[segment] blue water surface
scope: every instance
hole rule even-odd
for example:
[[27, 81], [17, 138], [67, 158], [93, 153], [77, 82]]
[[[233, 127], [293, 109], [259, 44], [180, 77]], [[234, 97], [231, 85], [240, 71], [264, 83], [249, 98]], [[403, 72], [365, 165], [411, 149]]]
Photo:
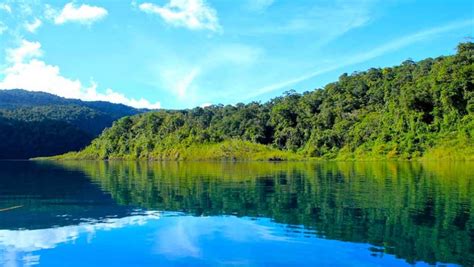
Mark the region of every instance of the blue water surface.
[[[470, 266], [472, 258], [472, 233], [473, 217], [471, 206], [473, 177], [456, 166], [446, 167], [455, 169], [431, 170], [429, 166], [372, 165], [356, 166], [272, 164], [223, 164], [139, 165], [120, 163], [71, 163], [64, 165], [29, 162], [0, 163], [0, 208], [8, 208], [0, 213], [0, 265], [5, 266], [288, 266]], [[443, 176], [456, 173], [456, 183]]]

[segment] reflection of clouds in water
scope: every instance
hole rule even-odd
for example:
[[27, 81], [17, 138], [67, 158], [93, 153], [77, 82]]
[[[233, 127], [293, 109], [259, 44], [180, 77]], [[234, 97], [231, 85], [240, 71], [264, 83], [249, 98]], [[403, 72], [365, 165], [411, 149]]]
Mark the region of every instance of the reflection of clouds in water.
[[[156, 244], [152, 247], [156, 256], [163, 257], [173, 260], [189, 258], [204, 262], [211, 260], [219, 265], [249, 265], [252, 261], [237, 255], [232, 255], [233, 246], [240, 248], [249, 246], [249, 248], [261, 242], [268, 242], [275, 244], [304, 242], [285, 235], [285, 226], [275, 225], [271, 220], [263, 219], [254, 220], [232, 216], [212, 217], [173, 216], [173, 213], [167, 213], [149, 212], [149, 213], [121, 218], [108, 219], [103, 221], [90, 221], [77, 225], [35, 230], [0, 230], [0, 266], [30, 266], [40, 263], [41, 250], [53, 249], [61, 244], [74, 243], [80, 238], [79, 246], [83, 242], [91, 243], [95, 241], [100, 243], [102, 236], [94, 236], [102, 231], [145, 225], [147, 236], [142, 233], [137, 236], [129, 236], [138, 240], [139, 247], [150, 241], [149, 231], [153, 231], [152, 240]], [[107, 239], [110, 244], [116, 243], [127, 246], [122, 239], [124, 232], [116, 239]], [[249, 252], [240, 250], [244, 255]], [[133, 244], [129, 253], [133, 253]], [[155, 220], [162, 217], [164, 220]], [[127, 237], [131, 233], [126, 233]], [[143, 253], [141, 249], [138, 253]]]
[[157, 238], [157, 252], [172, 257], [194, 257], [196, 258], [200, 256], [200, 250], [196, 243], [197, 243], [197, 238], [210, 228], [203, 229], [196, 225], [197, 221], [187, 217], [183, 220], [182, 218], [177, 218], [175, 224], [164, 227], [159, 230]]
[[[0, 264], [7, 266], [17, 266], [16, 261], [23, 259], [19, 266], [29, 266], [39, 263], [39, 256], [30, 254], [32, 252], [44, 249], [51, 249], [62, 243], [74, 242], [81, 235], [86, 235], [89, 243], [97, 231], [105, 231], [133, 225], [142, 225], [152, 220], [161, 218], [159, 212], [147, 212], [142, 215], [137, 215], [121, 218], [111, 218], [99, 221], [92, 221], [75, 225], [47, 229], [27, 230], [0, 230]], [[23, 256], [20, 254], [26, 254]]]
[[292, 242], [286, 237], [281, 235], [281, 233], [274, 232], [275, 228], [263, 225], [259, 221], [245, 220], [235, 217], [190, 217], [181, 217], [176, 219], [174, 224], [170, 224], [164, 227], [157, 232], [157, 242], [155, 246], [155, 252], [173, 258], [182, 258], [186, 257], [199, 258], [203, 255], [198, 242], [203, 239], [212, 239], [219, 235], [228, 240], [236, 242], [273, 241], [288, 242]]

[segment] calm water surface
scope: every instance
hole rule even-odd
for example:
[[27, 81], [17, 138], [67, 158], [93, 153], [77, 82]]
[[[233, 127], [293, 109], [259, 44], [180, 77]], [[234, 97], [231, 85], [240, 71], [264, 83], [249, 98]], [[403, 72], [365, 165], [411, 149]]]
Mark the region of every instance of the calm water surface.
[[474, 163], [204, 163], [67, 162], [63, 163], [25, 162], [0, 162], [0, 266], [7, 266], [221, 266], [225, 265], [252, 266], [456, 266], [474, 266]]

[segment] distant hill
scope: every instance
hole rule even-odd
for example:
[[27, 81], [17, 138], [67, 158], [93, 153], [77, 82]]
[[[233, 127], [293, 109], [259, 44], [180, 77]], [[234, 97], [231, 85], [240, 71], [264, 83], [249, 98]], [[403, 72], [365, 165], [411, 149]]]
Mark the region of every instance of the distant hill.
[[24, 107], [46, 106], [71, 105], [86, 107], [109, 114], [116, 117], [121, 117], [125, 115], [132, 115], [142, 111], [146, 111], [146, 109], [138, 109], [122, 104], [116, 104], [104, 101], [84, 101], [77, 99], [70, 99], [43, 92], [33, 92], [20, 89], [2, 90], [0, 88], [0, 109], [12, 109]]
[[150, 112], [121, 119], [95, 139], [90, 146], [78, 153], [70, 153], [59, 158], [94, 159], [173, 159], [177, 160], [226, 159], [267, 159], [271, 160], [288, 159], [291, 155], [282, 153], [293, 153], [297, 156], [347, 160], [368, 159], [389, 159], [394, 158], [409, 159], [421, 157], [444, 159], [474, 159], [474, 43], [460, 43], [456, 55], [430, 58], [417, 62], [407, 60], [397, 67], [373, 68], [350, 75], [342, 74], [337, 82], [331, 83], [322, 88], [301, 94], [291, 91], [268, 102], [231, 105], [216, 105], [205, 108], [195, 108], [191, 110]]
[[0, 139], [0, 159], [22, 159], [40, 156], [48, 156], [81, 149], [89, 143], [92, 139], [98, 135], [107, 127], [111, 126], [113, 121], [125, 116], [134, 115], [147, 110], [140, 110], [125, 105], [99, 101], [90, 102], [73, 99], [68, 99], [42, 92], [32, 92], [19, 89], [12, 90], [0, 90]]

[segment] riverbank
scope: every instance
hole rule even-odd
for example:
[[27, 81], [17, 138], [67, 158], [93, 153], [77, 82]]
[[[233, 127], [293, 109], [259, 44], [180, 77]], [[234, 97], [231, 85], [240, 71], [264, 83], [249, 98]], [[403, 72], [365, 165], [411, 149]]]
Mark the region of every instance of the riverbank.
[[302, 152], [282, 151], [266, 145], [257, 144], [246, 141], [236, 140], [230, 140], [219, 143], [185, 146], [181, 145], [177, 145], [173, 148], [165, 148], [156, 150], [149, 153], [133, 154], [110, 154], [106, 156], [98, 151], [90, 147], [78, 152], [70, 152], [62, 155], [34, 158], [33, 160], [132, 160], [159, 161], [316, 161], [320, 160], [339, 161], [372, 161], [395, 160], [404, 161], [411, 160], [434, 161], [438, 160], [449, 161], [474, 161], [474, 146], [468, 143], [450, 142], [446, 142], [443, 146], [439, 146], [429, 149], [423, 154], [416, 153], [412, 155], [408, 154], [398, 155], [397, 151], [381, 152], [380, 148], [367, 150], [358, 150], [353, 152], [343, 149], [340, 151], [318, 157], [314, 157], [306, 155]]

